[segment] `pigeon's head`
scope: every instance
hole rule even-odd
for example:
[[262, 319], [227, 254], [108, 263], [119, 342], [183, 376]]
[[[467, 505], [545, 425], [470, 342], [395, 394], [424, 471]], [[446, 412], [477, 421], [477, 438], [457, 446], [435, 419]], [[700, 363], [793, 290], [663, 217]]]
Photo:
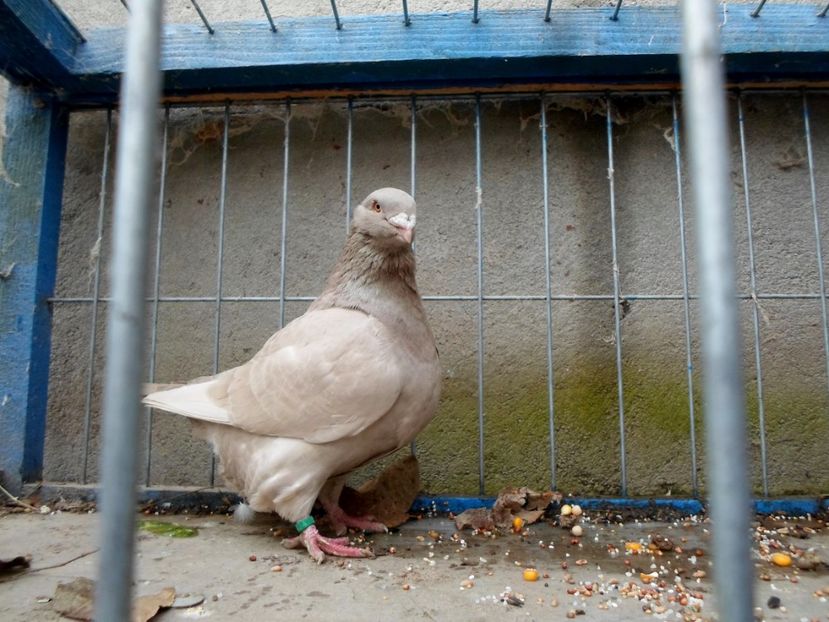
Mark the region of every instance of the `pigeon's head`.
[[355, 208], [353, 218], [353, 226], [356, 231], [365, 234], [383, 247], [398, 249], [410, 246], [414, 236], [416, 204], [412, 196], [401, 190], [393, 188], [382, 188], [371, 193]]

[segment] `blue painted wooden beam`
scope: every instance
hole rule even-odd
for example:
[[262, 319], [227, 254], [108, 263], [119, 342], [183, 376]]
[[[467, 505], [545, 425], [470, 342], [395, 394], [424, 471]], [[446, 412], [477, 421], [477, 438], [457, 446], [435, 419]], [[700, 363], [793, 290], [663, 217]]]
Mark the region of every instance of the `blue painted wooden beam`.
[[[545, 22], [542, 7], [537, 10], [482, 12], [479, 23], [472, 24], [468, 13], [415, 15], [407, 28], [397, 15], [350, 17], [338, 31], [328, 17], [281, 19], [278, 33], [273, 33], [265, 22], [216, 23], [212, 36], [199, 24], [169, 24], [164, 31], [163, 65], [165, 91], [168, 98], [283, 91], [347, 91], [451, 88], [456, 90], [510, 85], [571, 84], [677, 84], [681, 31], [680, 15], [676, 7], [630, 7], [623, 10], [617, 22], [610, 19], [613, 9], [564, 9], [552, 12], [551, 21]], [[726, 65], [731, 81], [829, 80], [829, 20], [817, 17], [814, 5], [769, 4], [759, 18], [752, 18], [750, 4], [729, 4], [722, 29]], [[87, 39], [64, 64], [74, 80], [65, 84], [65, 99], [74, 104], [115, 103], [123, 64], [123, 28], [87, 32]]]
[[[339, 32], [328, 18], [284, 19], [276, 36], [260, 23], [218, 23], [212, 36], [197, 25], [169, 25], [165, 28], [163, 58], [165, 89], [168, 96], [212, 93], [255, 92], [283, 90], [471, 87], [523, 83], [677, 83], [681, 40], [680, 12], [674, 7], [631, 7], [616, 21], [609, 20], [613, 9], [570, 9], [553, 12], [551, 22], [544, 22], [542, 10], [489, 12], [473, 25], [467, 13], [418, 15], [407, 28], [394, 16], [351, 17]], [[733, 79], [761, 80], [829, 77], [829, 21], [816, 17], [814, 7], [802, 5], [771, 5], [761, 18], [751, 18], [749, 5], [728, 5], [728, 18], [722, 30], [727, 68]], [[81, 47], [72, 71], [83, 78], [85, 93], [72, 94], [77, 98], [114, 99], [123, 62], [121, 30], [90, 32], [89, 43]]]
[[0, 479], [6, 488], [17, 491], [23, 482], [39, 479], [42, 469], [50, 349], [51, 315], [47, 301], [54, 289], [68, 124], [67, 110], [50, 95], [40, 95], [24, 87], [12, 86], [8, 94], [5, 125], [6, 131], [0, 162]]
[[70, 72], [79, 45], [84, 41], [82, 36], [61, 11], [51, 0], [0, 0], [0, 71], [15, 82], [26, 84], [31, 83], [58, 89], [68, 89], [77, 88], [76, 79]]

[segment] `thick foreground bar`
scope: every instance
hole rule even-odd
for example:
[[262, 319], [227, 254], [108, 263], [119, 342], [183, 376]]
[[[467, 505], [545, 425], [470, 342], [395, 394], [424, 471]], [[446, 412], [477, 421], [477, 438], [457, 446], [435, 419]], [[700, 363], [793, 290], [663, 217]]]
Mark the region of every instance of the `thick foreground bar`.
[[750, 622], [752, 618], [752, 568], [749, 537], [750, 505], [745, 428], [745, 409], [733, 252], [729, 148], [723, 66], [720, 61], [719, 21], [714, 0], [683, 0], [684, 37], [681, 64], [691, 160], [692, 181], [697, 221], [702, 323], [702, 347], [704, 378], [704, 410], [707, 440], [708, 492], [713, 522], [715, 578], [720, 609], [719, 619], [731, 622]]
[[160, 52], [161, 0], [145, 0], [133, 5], [128, 28], [126, 71], [121, 99], [121, 120], [118, 142], [111, 279], [112, 301], [109, 311], [107, 331], [106, 366], [103, 409], [102, 502], [101, 558], [98, 576], [95, 619], [104, 622], [127, 620], [131, 618], [130, 608], [133, 567], [139, 417], [141, 413], [140, 390], [145, 359], [143, 355], [145, 314], [148, 217], [151, 208], [155, 161], [157, 108], [160, 92], [159, 58]]

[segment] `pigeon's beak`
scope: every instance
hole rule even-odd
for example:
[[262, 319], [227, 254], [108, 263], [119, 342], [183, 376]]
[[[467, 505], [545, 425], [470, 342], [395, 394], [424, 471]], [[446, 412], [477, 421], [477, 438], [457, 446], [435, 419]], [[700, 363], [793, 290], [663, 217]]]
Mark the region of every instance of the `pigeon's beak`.
[[412, 243], [414, 228], [396, 227], [398, 236], [402, 239], [408, 244]]

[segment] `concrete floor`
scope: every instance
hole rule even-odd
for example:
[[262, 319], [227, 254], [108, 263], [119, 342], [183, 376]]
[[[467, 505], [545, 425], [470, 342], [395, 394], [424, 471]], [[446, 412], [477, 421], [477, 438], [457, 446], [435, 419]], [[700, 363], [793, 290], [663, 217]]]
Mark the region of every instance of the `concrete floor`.
[[[715, 619], [716, 605], [712, 593], [708, 525], [697, 521], [657, 522], [631, 520], [623, 525], [598, 525], [585, 521], [582, 542], [574, 545], [568, 532], [545, 524], [531, 526], [525, 537], [510, 534], [493, 539], [466, 531], [456, 536], [453, 523], [444, 517], [408, 522], [399, 532], [374, 538], [375, 560], [330, 560], [318, 567], [304, 552], [283, 550], [275, 533], [282, 528], [264, 520], [248, 525], [235, 524], [226, 515], [147, 517], [200, 528], [197, 537], [175, 538], [139, 533], [136, 593], [145, 595], [173, 585], [179, 594], [194, 593], [206, 596], [201, 606], [163, 611], [154, 619], [166, 622], [207, 618], [214, 620], [393, 620], [534, 620], [567, 619], [568, 612], [583, 611], [576, 620]], [[0, 515], [0, 559], [31, 553], [33, 569], [56, 565], [97, 548], [98, 514], [61, 513]], [[829, 573], [777, 568], [758, 557], [755, 601], [763, 606], [765, 620], [829, 621], [829, 600], [816, 591], [829, 588]], [[62, 566], [19, 575], [0, 577], [0, 620], [62, 620], [47, 601], [58, 583], [96, 575], [98, 556], [93, 553]], [[625, 543], [638, 542], [647, 545], [652, 534], [663, 535], [685, 550], [658, 555], [625, 553]], [[813, 547], [822, 559], [829, 559], [829, 534], [825, 530], [805, 540], [791, 540], [797, 547]], [[678, 600], [675, 573], [680, 572], [689, 602], [684, 608], [668, 597]], [[502, 594], [511, 590], [524, 595], [522, 607], [501, 602]], [[647, 614], [648, 602], [634, 595], [642, 588], [661, 595]], [[537, 583], [524, 581], [521, 574], [526, 567], [536, 567], [541, 575]], [[765, 606], [770, 596], [780, 597], [782, 607], [772, 610]], [[645, 585], [640, 573], [660, 573], [653, 583]], [[588, 597], [584, 584], [596, 583]], [[464, 581], [473, 585], [462, 590]]]

